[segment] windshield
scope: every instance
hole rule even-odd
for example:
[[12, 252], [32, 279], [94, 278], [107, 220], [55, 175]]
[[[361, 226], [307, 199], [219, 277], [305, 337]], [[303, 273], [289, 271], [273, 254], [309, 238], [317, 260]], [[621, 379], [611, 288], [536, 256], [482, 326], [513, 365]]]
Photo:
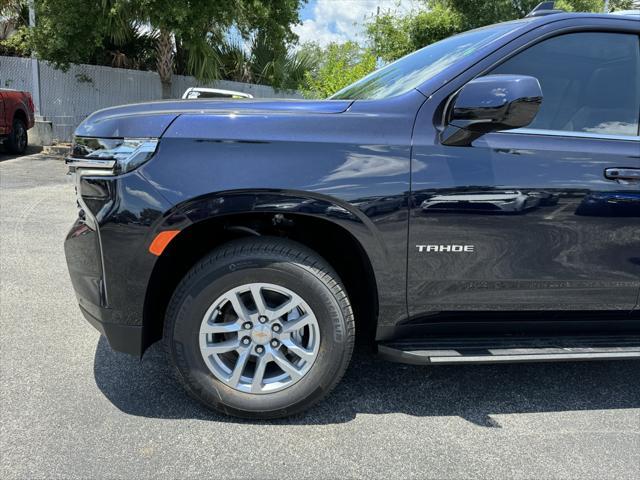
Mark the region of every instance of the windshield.
[[402, 58], [366, 76], [360, 80], [342, 89], [329, 98], [350, 100], [387, 98], [404, 93], [419, 86], [453, 63], [475, 52], [516, 28], [526, 20], [517, 20], [470, 31], [456, 35], [432, 44]]

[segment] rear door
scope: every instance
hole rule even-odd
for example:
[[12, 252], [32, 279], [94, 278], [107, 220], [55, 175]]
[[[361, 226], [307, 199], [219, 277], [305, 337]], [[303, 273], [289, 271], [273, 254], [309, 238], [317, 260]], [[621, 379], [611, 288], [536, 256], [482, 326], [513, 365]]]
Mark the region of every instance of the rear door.
[[[414, 147], [408, 281], [408, 303], [411, 316], [425, 315], [435, 311], [562, 310], [580, 311], [631, 310], [636, 305], [640, 288], [640, 62], [640, 40], [635, 32], [581, 31], [544, 39], [507, 60], [489, 73], [532, 75], [539, 79], [544, 96], [543, 105], [535, 121], [528, 129], [484, 135], [470, 147], [453, 147], [417, 141]], [[416, 130], [431, 118], [419, 115]]]

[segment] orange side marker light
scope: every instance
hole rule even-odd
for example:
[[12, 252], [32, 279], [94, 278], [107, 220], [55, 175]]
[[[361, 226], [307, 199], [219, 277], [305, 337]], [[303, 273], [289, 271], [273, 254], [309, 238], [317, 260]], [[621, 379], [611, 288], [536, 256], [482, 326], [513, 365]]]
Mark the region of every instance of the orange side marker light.
[[158, 233], [154, 239], [149, 247], [149, 252], [156, 256], [160, 256], [164, 250], [175, 236], [181, 231], [179, 230], [169, 230]]

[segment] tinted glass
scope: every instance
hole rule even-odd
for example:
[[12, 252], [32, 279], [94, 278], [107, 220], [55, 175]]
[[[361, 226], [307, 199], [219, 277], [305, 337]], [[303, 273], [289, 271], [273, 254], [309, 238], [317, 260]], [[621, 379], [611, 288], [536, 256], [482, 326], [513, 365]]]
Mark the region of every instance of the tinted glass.
[[544, 97], [540, 111], [529, 128], [630, 136], [637, 136], [640, 111], [640, 42], [638, 36], [629, 34], [584, 32], [564, 35], [546, 40], [513, 57], [495, 69], [492, 73], [530, 75], [539, 79]]
[[336, 93], [330, 99], [377, 99], [395, 96], [416, 88], [441, 71], [457, 61], [474, 53], [522, 24], [526, 19], [483, 28], [456, 35], [430, 45], [400, 59], [366, 76], [362, 79]]
[[227, 94], [216, 92], [208, 92], [192, 91], [191, 93], [190, 91], [188, 98], [224, 98], [240, 98], [229, 94]]

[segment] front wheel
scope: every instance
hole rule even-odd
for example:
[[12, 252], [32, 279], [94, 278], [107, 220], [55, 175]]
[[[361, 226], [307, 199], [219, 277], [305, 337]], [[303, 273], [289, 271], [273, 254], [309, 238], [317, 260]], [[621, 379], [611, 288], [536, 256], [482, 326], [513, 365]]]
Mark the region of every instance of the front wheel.
[[353, 349], [355, 330], [352, 308], [340, 279], [327, 262], [302, 245], [285, 239], [253, 238], [233, 242], [221, 247], [196, 264], [179, 285], [170, 302], [165, 322], [164, 343], [179, 380], [190, 394], [207, 406], [231, 415], [253, 418], [272, 418], [285, 416], [304, 410], [324, 397], [339, 381], [347, 368]]

